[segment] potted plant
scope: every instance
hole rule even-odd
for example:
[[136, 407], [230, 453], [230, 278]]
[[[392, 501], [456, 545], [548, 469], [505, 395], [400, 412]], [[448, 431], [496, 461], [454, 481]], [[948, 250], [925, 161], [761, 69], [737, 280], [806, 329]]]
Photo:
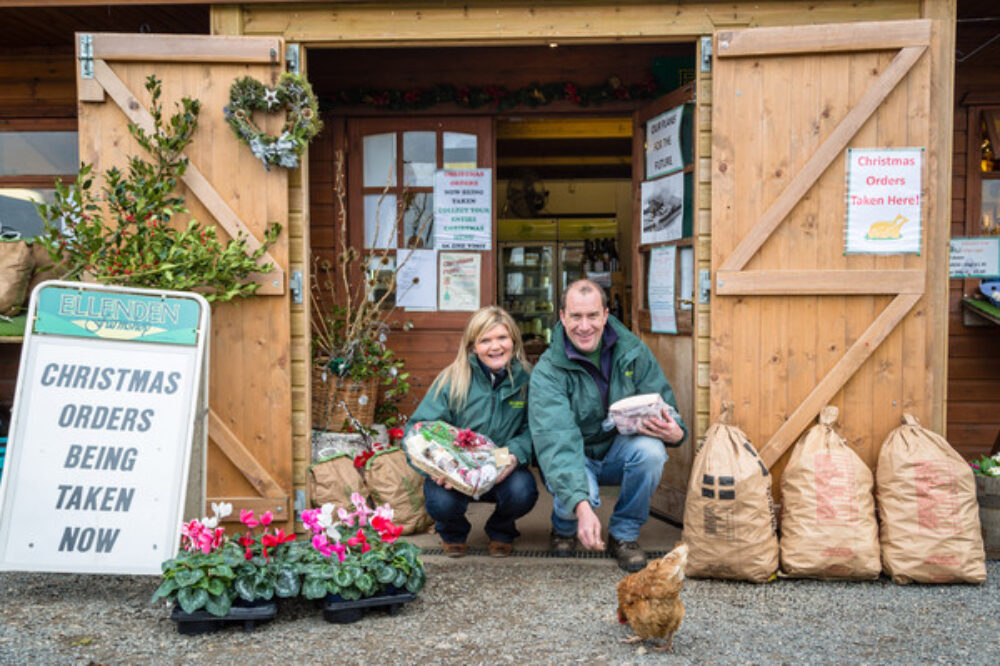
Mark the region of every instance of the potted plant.
[[403, 527], [392, 524], [392, 510], [387, 504], [371, 510], [361, 496], [355, 492], [352, 496], [354, 512], [329, 504], [302, 513], [303, 523], [312, 536], [308, 547], [299, 559], [299, 568], [302, 575], [302, 595], [309, 599], [325, 599], [324, 614], [329, 621], [341, 623], [355, 621], [361, 617], [366, 607], [387, 606], [393, 614], [402, 604], [412, 600], [424, 585], [426, 577], [417, 546], [399, 539]]
[[[295, 534], [285, 534], [282, 528], [269, 532], [273, 517], [269, 510], [258, 518], [252, 510], [241, 510], [240, 521], [248, 530], [235, 541], [243, 548], [243, 559], [234, 567], [235, 575], [233, 583], [238, 598], [247, 603], [252, 604], [269, 601], [275, 597], [286, 598], [298, 596], [300, 588], [300, 581], [295, 561], [296, 550], [289, 545], [296, 539]], [[259, 527], [260, 533], [254, 534]]]
[[979, 458], [969, 463], [975, 476], [979, 514], [986, 555], [991, 559], [1000, 559], [1000, 453], [990, 456], [983, 455]]
[[149, 157], [132, 156], [125, 173], [114, 167], [105, 171], [100, 195], [94, 194], [92, 165], [82, 164], [75, 182], [68, 186], [57, 181], [55, 203], [38, 205], [39, 214], [45, 222], [45, 233], [39, 237], [63, 279], [91, 279], [101, 283], [162, 289], [199, 291], [209, 302], [251, 296], [259, 286], [248, 278], [254, 273], [268, 273], [272, 266], [258, 264], [278, 236], [281, 225], [270, 225], [260, 246], [250, 253], [245, 237], [220, 242], [214, 225], [203, 225], [193, 218], [177, 224], [181, 217], [188, 215], [183, 196], [176, 193], [178, 183], [189, 163], [183, 152], [194, 138], [200, 102], [184, 97], [169, 120], [163, 118], [160, 81], [151, 75], [145, 85], [150, 94], [153, 130], [149, 133], [130, 121], [128, 130]]
[[162, 562], [162, 582], [152, 596], [153, 603], [163, 600], [174, 605], [171, 617], [177, 624], [179, 633], [200, 633], [217, 630], [226, 622], [238, 622], [243, 624], [245, 629], [252, 629], [256, 622], [273, 618], [277, 611], [275, 604], [255, 605], [244, 603], [237, 589], [238, 572], [244, 565], [245, 560], [243, 552], [237, 543], [229, 539], [219, 521], [231, 513], [233, 505], [226, 503], [212, 503], [213, 517], [192, 520], [181, 527], [181, 549], [177, 556]]
[[[408, 375], [402, 371], [403, 364], [386, 345], [391, 329], [410, 330], [412, 323], [391, 320], [398, 287], [397, 276], [410, 257], [402, 253], [393, 257], [390, 248], [373, 248], [359, 251], [348, 244], [347, 232], [348, 226], [345, 192], [344, 155], [338, 152], [336, 159], [335, 185], [338, 227], [338, 253], [335, 263], [324, 260], [315, 260], [312, 274], [311, 293], [313, 308], [313, 425], [316, 430], [342, 430], [346, 416], [341, 401], [364, 426], [376, 422], [376, 408], [380, 392], [385, 406], [379, 416], [381, 423], [396, 424], [399, 415], [394, 405], [409, 391]], [[405, 211], [405, 203], [392, 224], [398, 224]], [[421, 226], [419, 237], [430, 220], [429, 215]], [[376, 227], [375, 238], [381, 237]]]

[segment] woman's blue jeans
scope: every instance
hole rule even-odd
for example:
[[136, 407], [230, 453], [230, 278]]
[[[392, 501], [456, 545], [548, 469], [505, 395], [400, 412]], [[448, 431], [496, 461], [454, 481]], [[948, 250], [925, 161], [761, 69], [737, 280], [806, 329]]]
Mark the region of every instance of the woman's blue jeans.
[[[633, 435], [618, 435], [602, 461], [585, 457], [586, 471], [589, 483], [589, 503], [595, 508], [601, 505], [598, 485], [620, 485], [620, 493], [609, 522], [608, 531], [611, 536], [620, 541], [637, 541], [641, 526], [648, 520], [650, 500], [660, 481], [664, 465], [668, 459], [664, 443], [658, 439], [637, 434]], [[551, 518], [554, 531], [561, 535], [574, 535], [577, 531], [577, 519], [573, 507], [568, 507], [553, 494], [553, 510]]]
[[465, 516], [469, 501], [493, 502], [497, 506], [485, 525], [485, 531], [491, 541], [510, 543], [520, 534], [515, 525], [515, 520], [529, 513], [538, 499], [538, 490], [534, 476], [527, 467], [519, 465], [506, 479], [476, 500], [456, 490], [447, 490], [429, 478], [424, 481], [425, 506], [428, 513], [436, 522], [436, 531], [445, 543], [465, 543], [472, 526]]

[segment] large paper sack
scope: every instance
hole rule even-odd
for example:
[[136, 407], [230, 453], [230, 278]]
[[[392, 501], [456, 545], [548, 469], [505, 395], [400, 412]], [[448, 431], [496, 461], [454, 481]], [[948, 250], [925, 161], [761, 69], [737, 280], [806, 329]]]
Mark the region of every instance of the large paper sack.
[[873, 493], [873, 475], [866, 464], [834, 429], [838, 414], [837, 407], [829, 406], [822, 409], [818, 424], [809, 429], [796, 443], [782, 476], [781, 567], [786, 574], [798, 577], [856, 579], [877, 579], [881, 570], [878, 535]]
[[34, 265], [31, 249], [23, 240], [15, 241], [0, 241], [0, 315], [12, 316], [18, 314], [21, 310], [26, 297], [28, 284], [31, 277]]
[[313, 464], [309, 469], [308, 483], [311, 504], [315, 507], [319, 507], [326, 503], [331, 503], [338, 507], [352, 507], [351, 494], [357, 493], [365, 497], [368, 493], [364, 481], [359, 470], [354, 465], [352, 457], [344, 452]]
[[393, 523], [404, 527], [402, 534], [425, 532], [433, 522], [425, 510], [423, 488], [424, 477], [410, 466], [402, 449], [392, 448], [373, 455], [366, 464], [365, 479], [373, 504], [377, 506], [388, 503], [394, 511]]
[[969, 582], [980, 583], [986, 580], [984, 547], [981, 534], [974, 476], [966, 461], [939, 435], [922, 427], [912, 415], [903, 416], [904, 424], [890, 433], [881, 448], [876, 477], [877, 498], [881, 523], [881, 546], [883, 567], [896, 583], [922, 582], [933, 583]]
[[702, 446], [697, 451], [693, 465], [685, 505], [683, 539], [690, 549], [685, 572], [689, 576], [734, 579], [765, 582], [778, 570], [779, 552], [771, 494], [771, 476], [745, 434], [737, 428], [728, 424], [733, 406], [727, 404], [718, 423], [709, 428]]

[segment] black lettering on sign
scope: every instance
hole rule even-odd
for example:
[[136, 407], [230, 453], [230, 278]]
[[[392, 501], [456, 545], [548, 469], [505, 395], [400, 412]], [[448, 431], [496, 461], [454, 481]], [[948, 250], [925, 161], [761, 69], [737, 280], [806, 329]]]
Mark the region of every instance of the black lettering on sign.
[[58, 486], [59, 494], [56, 506], [56, 510], [77, 510], [111, 512], [129, 512], [136, 488], [127, 488], [96, 486], [89, 487], [61, 484]]
[[108, 553], [113, 549], [120, 532], [120, 528], [92, 528], [66, 527], [59, 545], [59, 552], [69, 551], [87, 552], [94, 548], [96, 553]]
[[98, 446], [90, 445], [85, 447], [74, 443], [69, 448], [64, 465], [66, 469], [78, 468], [83, 469], [133, 471], [138, 450], [133, 447], [128, 448], [108, 446]]

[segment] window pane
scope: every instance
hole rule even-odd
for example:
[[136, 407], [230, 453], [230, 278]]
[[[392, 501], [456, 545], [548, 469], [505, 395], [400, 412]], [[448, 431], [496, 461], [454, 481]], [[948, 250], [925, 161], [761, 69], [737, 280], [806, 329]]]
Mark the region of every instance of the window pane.
[[[372, 289], [369, 293], [369, 300], [378, 303], [385, 296], [391, 282], [393, 273], [395, 269], [396, 259], [394, 255], [388, 255], [384, 258], [387, 263], [382, 263], [382, 257], [371, 257], [369, 265], [369, 278], [375, 278], [375, 283]], [[386, 297], [380, 309], [385, 310], [392, 309], [395, 305], [395, 292]]]
[[981, 226], [980, 233], [986, 235], [1000, 235], [1000, 180], [990, 179], [984, 179], [982, 183]]
[[396, 195], [373, 194], [375, 195], [364, 195], [365, 248], [396, 248], [397, 229], [396, 222]]
[[69, 131], [55, 131], [51, 132], [0, 132], [0, 175], [61, 175], [76, 174], [79, 166], [77, 132]]
[[433, 193], [414, 193], [407, 203], [407, 207], [404, 213], [404, 225], [405, 247], [428, 248], [433, 248]]
[[413, 132], [404, 132], [403, 141], [404, 185], [408, 186], [433, 187], [433, 175], [437, 165], [436, 146], [436, 132]]
[[445, 132], [443, 136], [443, 164], [444, 168], [454, 169], [475, 168], [477, 164], [477, 136], [472, 134]]
[[387, 133], [364, 136], [363, 143], [364, 187], [383, 187], [396, 185], [396, 133]]
[[28, 238], [39, 235], [43, 229], [43, 221], [35, 209], [35, 203], [54, 203], [55, 197], [55, 191], [51, 189], [22, 189], [0, 188], [0, 231], [5, 239], [17, 237]]

